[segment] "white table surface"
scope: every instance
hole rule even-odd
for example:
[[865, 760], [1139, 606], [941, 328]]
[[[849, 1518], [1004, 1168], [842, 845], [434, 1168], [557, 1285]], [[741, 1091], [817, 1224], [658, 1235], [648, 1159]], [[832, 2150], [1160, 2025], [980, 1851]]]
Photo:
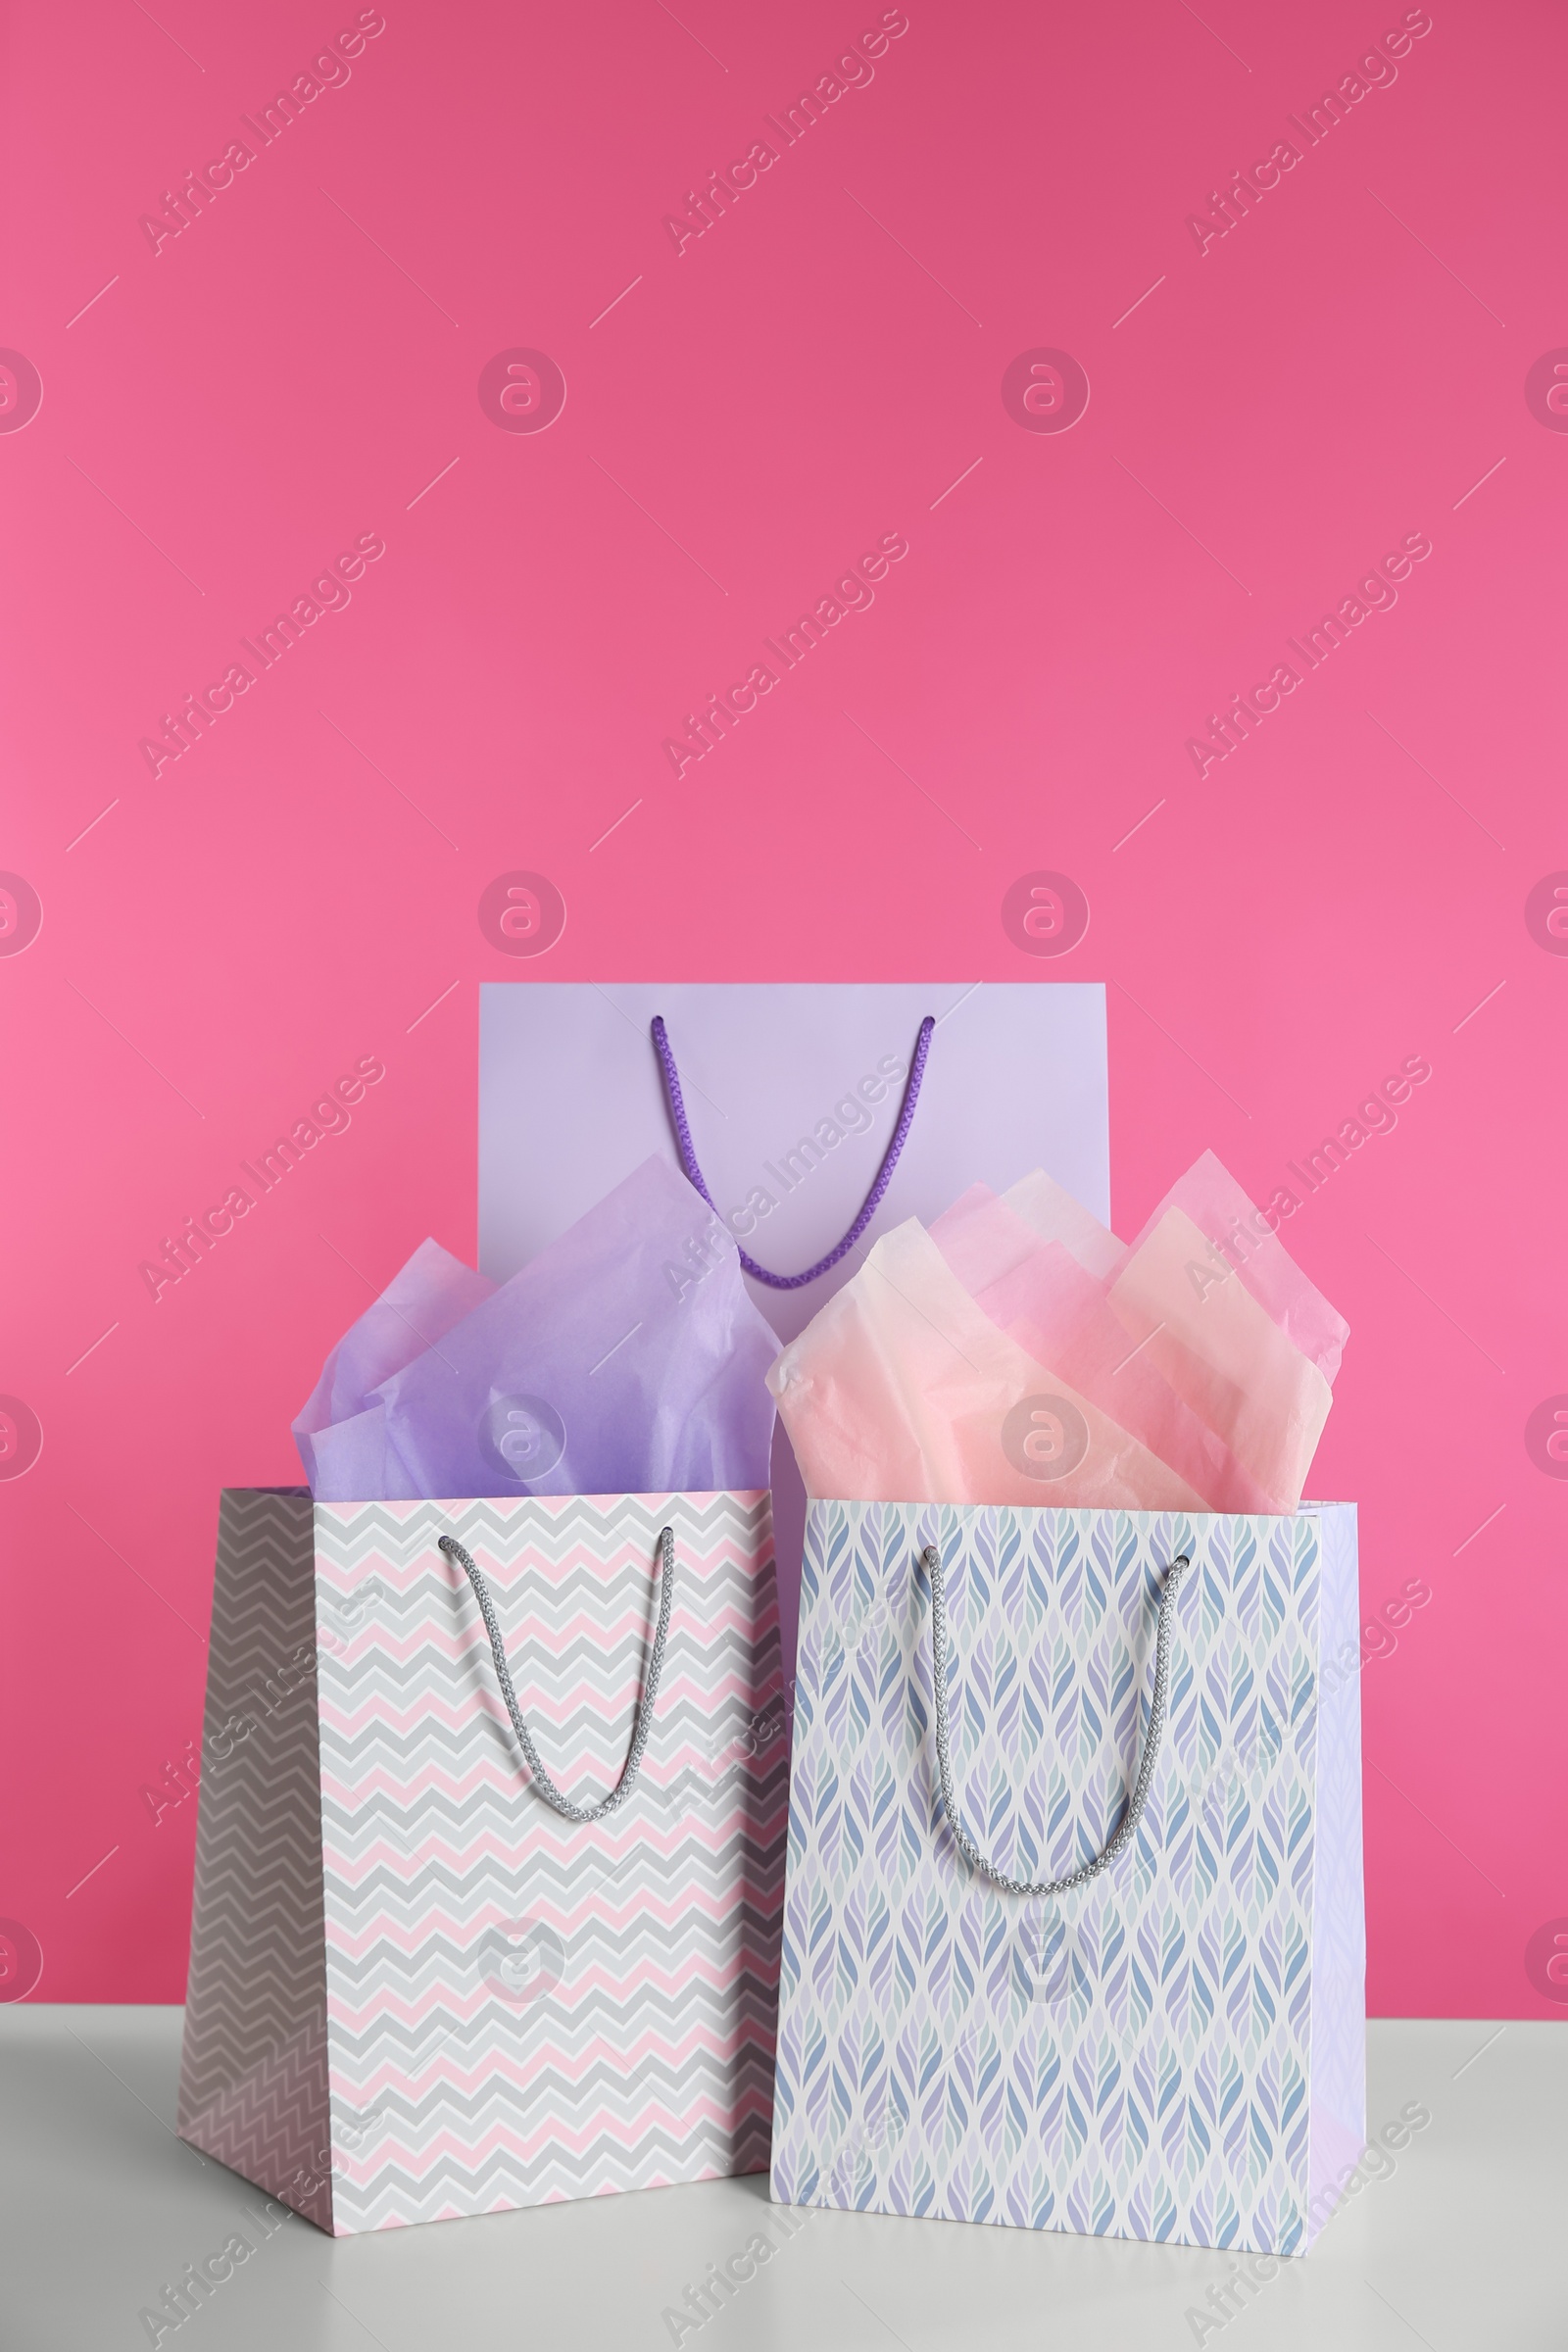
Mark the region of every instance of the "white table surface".
[[[801, 2210], [788, 2216], [798, 2230], [717, 2315], [678, 2338], [707, 2352], [798, 2347], [822, 2352], [958, 2352], [970, 2345], [1171, 2352], [1200, 2343], [1228, 2351], [1562, 2352], [1568, 2333], [1568, 2026], [1380, 2020], [1369, 2027], [1369, 2128], [1375, 2131], [1412, 2100], [1430, 2108], [1432, 2122], [1337, 2212], [1313, 2249], [1244, 2299], [1222, 2293], [1234, 2264], [1218, 2253], [1014, 2230]], [[179, 2010], [25, 2004], [0, 2010], [0, 2344], [6, 2352], [115, 2352], [154, 2340], [140, 2311], [246, 2223], [255, 2251], [193, 2316], [156, 2340], [210, 2352], [430, 2352], [430, 2348], [668, 2352], [678, 2331], [664, 2316], [710, 2266], [740, 2250], [763, 2217], [765, 2178], [715, 2182], [334, 2240], [276, 2209], [260, 2243], [264, 2194], [174, 2137]]]

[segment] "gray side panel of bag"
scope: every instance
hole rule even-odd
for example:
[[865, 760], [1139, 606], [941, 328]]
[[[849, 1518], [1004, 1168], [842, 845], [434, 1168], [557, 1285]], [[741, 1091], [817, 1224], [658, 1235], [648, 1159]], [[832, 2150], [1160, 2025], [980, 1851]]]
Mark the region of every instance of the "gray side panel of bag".
[[221, 1496], [203, 1740], [191, 1948], [178, 2106], [178, 2134], [329, 2231], [332, 2224], [316, 1640], [313, 1505], [305, 1490], [236, 1490]]

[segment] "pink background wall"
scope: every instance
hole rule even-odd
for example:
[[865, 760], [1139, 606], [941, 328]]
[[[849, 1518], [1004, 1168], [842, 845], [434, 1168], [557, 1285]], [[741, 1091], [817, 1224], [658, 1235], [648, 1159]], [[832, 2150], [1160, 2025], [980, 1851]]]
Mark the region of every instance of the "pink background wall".
[[[400, 6], [269, 146], [246, 123], [358, 16], [352, 6], [92, 5], [23, 13], [12, 51], [11, 244], [0, 414], [11, 695], [0, 926], [7, 1125], [0, 1505], [5, 1534], [1, 1991], [170, 2001], [182, 1993], [195, 1805], [148, 1798], [197, 1737], [218, 1488], [298, 1476], [287, 1426], [328, 1345], [423, 1233], [473, 1250], [476, 990], [482, 978], [1060, 976], [1108, 982], [1115, 1215], [1127, 1231], [1205, 1144], [1264, 1200], [1409, 1056], [1431, 1073], [1289, 1220], [1286, 1240], [1354, 1331], [1313, 1488], [1362, 1503], [1367, 1847], [1371, 2004], [1378, 2012], [1563, 2015], [1546, 1960], [1568, 1921], [1563, 1709], [1568, 1442], [1545, 1443], [1568, 1386], [1562, 1269], [1563, 1070], [1568, 809], [1557, 753], [1568, 411], [1547, 398], [1567, 340], [1557, 12], [1434, 1], [1432, 18], [1366, 0], [1283, 15], [1241, 0], [1073, 10], [909, 0], [908, 25], [792, 146], [766, 125], [883, 15], [850, 0], [765, 13], [721, 0], [542, 11]], [[137, 1267], [365, 1056], [385, 1066], [351, 1120], [155, 1304]], [[908, 541], [874, 595], [679, 777], [662, 744], [886, 533]], [[548, 877], [567, 914], [545, 962], [508, 959], [478, 914], [487, 887], [519, 868]], [[1003, 911], [1020, 876], [1068, 875], [1091, 920], [1058, 960], [1038, 959]], [[385, 549], [267, 671], [243, 647], [367, 538]], [[1429, 550], [1313, 669], [1290, 647], [1413, 538]], [[679, 251], [664, 216], [764, 138], [779, 158]], [[256, 679], [156, 776], [140, 743], [239, 662]], [[1286, 662], [1301, 680], [1201, 774], [1188, 740]], [[237, 138], [257, 153], [176, 235], [141, 225]], [[1212, 194], [1285, 143], [1296, 160], [1227, 227]], [[1311, 142], [1291, 121], [1343, 85], [1346, 119]], [[547, 355], [567, 396], [546, 431], [551, 369], [505, 378], [516, 350]], [[1357, 65], [1389, 30], [1397, 64]]]

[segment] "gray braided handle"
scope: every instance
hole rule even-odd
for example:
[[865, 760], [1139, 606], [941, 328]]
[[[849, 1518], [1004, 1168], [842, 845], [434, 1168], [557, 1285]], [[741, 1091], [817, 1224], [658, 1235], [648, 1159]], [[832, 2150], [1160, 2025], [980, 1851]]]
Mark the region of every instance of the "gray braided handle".
[[627, 1761], [618, 1784], [609, 1796], [596, 1805], [579, 1806], [566, 1797], [545, 1769], [516, 1699], [487, 1581], [464, 1546], [450, 1536], [439, 1538], [439, 1548], [463, 1568], [474, 1592], [485, 1626], [501, 1690], [517, 1742], [539, 1793], [561, 1816], [577, 1823], [593, 1823], [613, 1814], [632, 1794], [648, 1740], [660, 1682], [670, 1616], [674, 1565], [672, 1526], [664, 1526], [660, 1535], [661, 1592], [659, 1613], [645, 1686], [639, 1700]]
[[935, 1733], [942, 1800], [955, 1839], [970, 1866], [1007, 1892], [1025, 1896], [1055, 1896], [1090, 1882], [1116, 1860], [1134, 1837], [1147, 1802], [1164, 1724], [1168, 1692], [1171, 1610], [1176, 1592], [1192, 1562], [1187, 1554], [1178, 1555], [1169, 1567], [1162, 1591], [1157, 1621], [1154, 1680], [1148, 1732], [1134, 1787], [1123, 1820], [1100, 1855], [1061, 1879], [1032, 1884], [1008, 1878], [981, 1853], [961, 1825], [955, 1794], [950, 1760], [946, 1670], [949, 1643], [943, 1568], [938, 1547], [928, 1544], [920, 1555], [930, 1578], [932, 1600]]

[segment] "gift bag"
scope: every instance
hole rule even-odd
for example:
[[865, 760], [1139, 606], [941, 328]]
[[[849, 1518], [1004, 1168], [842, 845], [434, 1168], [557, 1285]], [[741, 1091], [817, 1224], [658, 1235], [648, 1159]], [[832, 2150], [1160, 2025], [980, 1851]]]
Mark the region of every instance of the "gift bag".
[[[910, 1214], [930, 1218], [978, 1176], [1005, 1186], [1021, 1169], [1043, 1164], [1102, 1218], [1110, 1209], [1105, 992], [1102, 982], [1037, 980], [1001, 983], [484, 983], [479, 994], [479, 1266], [504, 1283], [646, 1152], [700, 1169], [718, 1220], [755, 1265], [790, 1280], [786, 1289], [747, 1271], [750, 1293], [780, 1339], [788, 1342], [854, 1272], [862, 1254], [839, 1247], [850, 1234], [871, 1241]], [[779, 1443], [771, 1468], [786, 1657], [792, 1657], [806, 1494], [789, 1445]], [[684, 1140], [650, 1029], [661, 1021], [683, 1097]]]
[[225, 1493], [220, 1522], [178, 2129], [183, 2137], [336, 2234], [758, 2170], [767, 2164], [786, 1803], [782, 1739], [760, 1746], [755, 1728], [780, 1700], [769, 1498], [760, 1492], [315, 1503], [305, 1490]]
[[775, 2200], [1284, 2254], [1305, 2252], [1364, 2144], [1364, 1964], [1358, 1690], [1334, 1661], [1357, 1645], [1355, 1508], [1307, 1504], [1285, 1516], [815, 1500], [808, 1506], [771, 2171]]

